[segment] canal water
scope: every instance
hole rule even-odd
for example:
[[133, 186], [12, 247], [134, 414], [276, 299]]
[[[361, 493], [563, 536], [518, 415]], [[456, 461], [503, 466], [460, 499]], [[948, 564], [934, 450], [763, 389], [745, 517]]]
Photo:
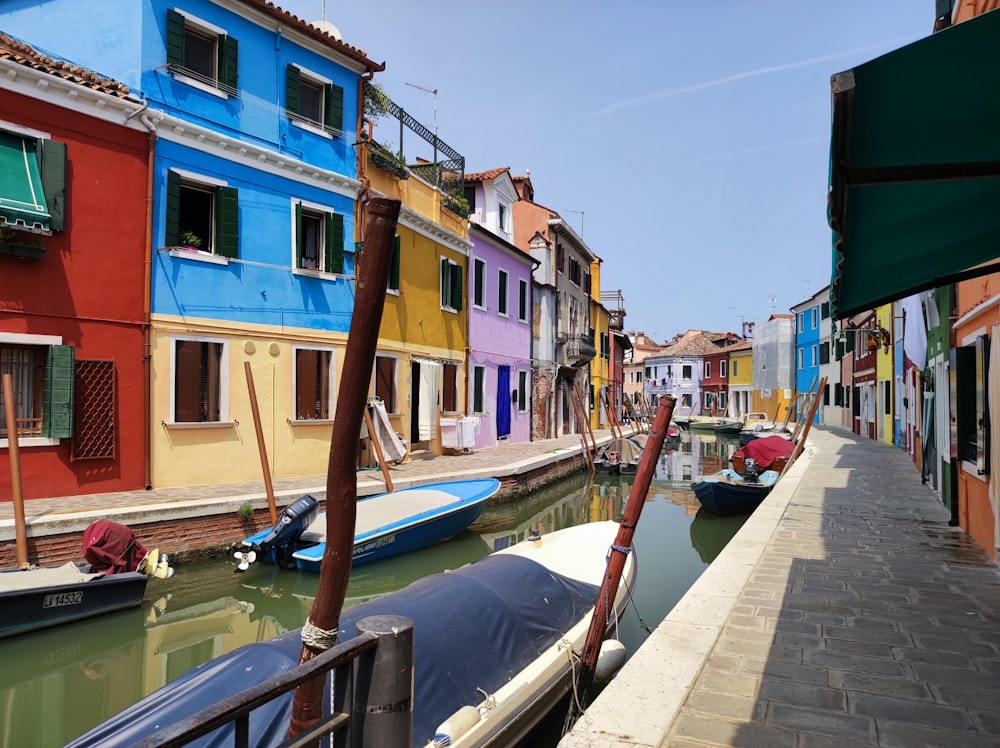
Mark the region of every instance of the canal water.
[[[135, 610], [0, 641], [0, 748], [45, 748], [61, 746], [199, 664], [248, 643], [264, 640], [303, 625], [316, 594], [318, 576], [260, 564], [239, 575], [233, 558], [179, 565], [172, 579], [150, 581], [143, 606]], [[716, 516], [701, 511], [689, 487], [693, 479], [722, 469], [739, 445], [737, 439], [708, 432], [683, 432], [678, 442], [668, 443], [659, 456], [653, 482], [645, 497], [629, 497], [635, 476], [589, 476], [583, 472], [537, 491], [526, 500], [488, 508], [468, 532], [429, 549], [355, 568], [344, 604], [348, 606], [401, 588], [424, 576], [462, 565], [524, 539], [530, 530], [547, 532], [590, 521], [619, 520], [629, 498], [645, 501], [634, 537], [640, 573], [634, 603], [622, 619], [618, 634], [630, 656], [647, 639], [647, 629], [655, 628], [740, 527], [746, 516]], [[555, 720], [538, 743], [554, 745], [559, 737]]]

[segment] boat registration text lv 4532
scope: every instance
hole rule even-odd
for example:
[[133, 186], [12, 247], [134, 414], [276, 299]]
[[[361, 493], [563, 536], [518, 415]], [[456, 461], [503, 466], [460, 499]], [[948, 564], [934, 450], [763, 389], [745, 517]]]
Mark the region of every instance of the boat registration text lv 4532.
[[77, 605], [82, 602], [83, 594], [82, 590], [71, 592], [54, 594], [45, 596], [43, 602], [43, 608], [47, 608]]

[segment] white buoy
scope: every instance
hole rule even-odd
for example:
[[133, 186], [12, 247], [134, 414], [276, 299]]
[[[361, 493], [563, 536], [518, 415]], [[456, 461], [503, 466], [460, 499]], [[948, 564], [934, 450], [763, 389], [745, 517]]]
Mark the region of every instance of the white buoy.
[[607, 682], [617, 673], [626, 661], [626, 648], [619, 640], [610, 639], [604, 641], [601, 645], [594, 673], [594, 682], [600, 684]]
[[444, 721], [436, 730], [432, 745], [438, 747], [451, 746], [454, 741], [477, 724], [480, 719], [480, 714], [475, 707], [466, 705], [460, 709]]

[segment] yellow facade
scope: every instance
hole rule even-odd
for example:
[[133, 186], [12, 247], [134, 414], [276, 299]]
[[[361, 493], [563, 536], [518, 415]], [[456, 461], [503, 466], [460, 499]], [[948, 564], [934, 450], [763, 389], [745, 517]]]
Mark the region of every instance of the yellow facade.
[[[154, 316], [151, 334], [152, 401], [151, 482], [156, 488], [259, 480], [264, 492], [263, 473], [246, 370], [249, 361], [270, 473], [273, 478], [326, 474], [336, 393], [346, 340], [346, 335], [305, 329], [283, 328], [281, 338], [274, 337], [274, 328], [249, 324], [234, 330], [233, 323], [199, 319], [196, 325], [176, 317]], [[221, 421], [172, 424], [172, 340], [176, 336], [194, 336], [226, 342], [220, 369], [220, 400], [224, 409]], [[295, 347], [333, 349], [330, 420], [295, 421], [294, 374]], [[190, 459], [196, 451], [198, 459]]]
[[[880, 432], [883, 441], [888, 444], [894, 444], [894, 405], [891, 394], [894, 390], [892, 383], [894, 375], [894, 348], [891, 342], [887, 345], [883, 345], [879, 347], [876, 359], [876, 370], [877, 390], [876, 401], [881, 417]], [[893, 328], [892, 311], [892, 305], [888, 304], [879, 307], [876, 311], [877, 325], [883, 329], [892, 332]]]
[[[466, 411], [468, 384], [467, 380], [469, 251], [467, 219], [443, 207], [443, 193], [412, 174], [408, 179], [399, 179], [387, 171], [369, 165], [368, 172], [373, 190], [400, 200], [403, 207], [397, 229], [399, 240], [399, 289], [387, 291], [378, 344], [378, 355], [395, 358], [397, 405], [390, 418], [394, 430], [403, 436], [403, 441], [414, 445], [418, 440], [412, 432], [412, 415], [413, 389], [420, 385], [412, 380], [412, 363], [421, 359], [456, 365], [457, 369], [457, 410], [449, 415], [460, 415]], [[441, 295], [441, 263], [443, 259], [460, 266], [463, 279], [463, 308], [457, 312], [443, 307]], [[441, 453], [439, 433], [435, 428], [435, 437], [425, 446], [436, 454]], [[373, 377], [371, 395], [375, 394]]]
[[729, 387], [738, 386], [752, 386], [753, 382], [753, 349], [747, 349], [747, 350], [731, 352], [729, 356], [728, 381]]
[[[590, 364], [590, 390], [592, 397], [590, 424], [592, 429], [608, 428], [610, 420], [605, 408], [602, 396], [608, 399], [608, 407], [614, 407], [612, 400], [613, 390], [610, 378], [610, 359], [605, 357], [610, 352], [610, 313], [600, 302], [601, 259], [590, 264], [591, 288], [590, 294], [591, 324], [594, 330], [594, 342], [596, 353]], [[606, 354], [602, 356], [602, 341], [605, 341], [603, 351]], [[621, 413], [615, 415], [619, 421]]]

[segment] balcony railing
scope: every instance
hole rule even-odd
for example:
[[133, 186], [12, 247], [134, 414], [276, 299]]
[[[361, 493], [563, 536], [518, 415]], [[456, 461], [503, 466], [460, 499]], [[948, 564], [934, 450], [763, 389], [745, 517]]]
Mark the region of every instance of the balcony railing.
[[575, 366], [587, 363], [593, 359], [596, 354], [596, 350], [592, 336], [582, 335], [567, 335], [561, 341], [564, 345], [563, 350], [564, 356], [564, 360], [568, 363]]

